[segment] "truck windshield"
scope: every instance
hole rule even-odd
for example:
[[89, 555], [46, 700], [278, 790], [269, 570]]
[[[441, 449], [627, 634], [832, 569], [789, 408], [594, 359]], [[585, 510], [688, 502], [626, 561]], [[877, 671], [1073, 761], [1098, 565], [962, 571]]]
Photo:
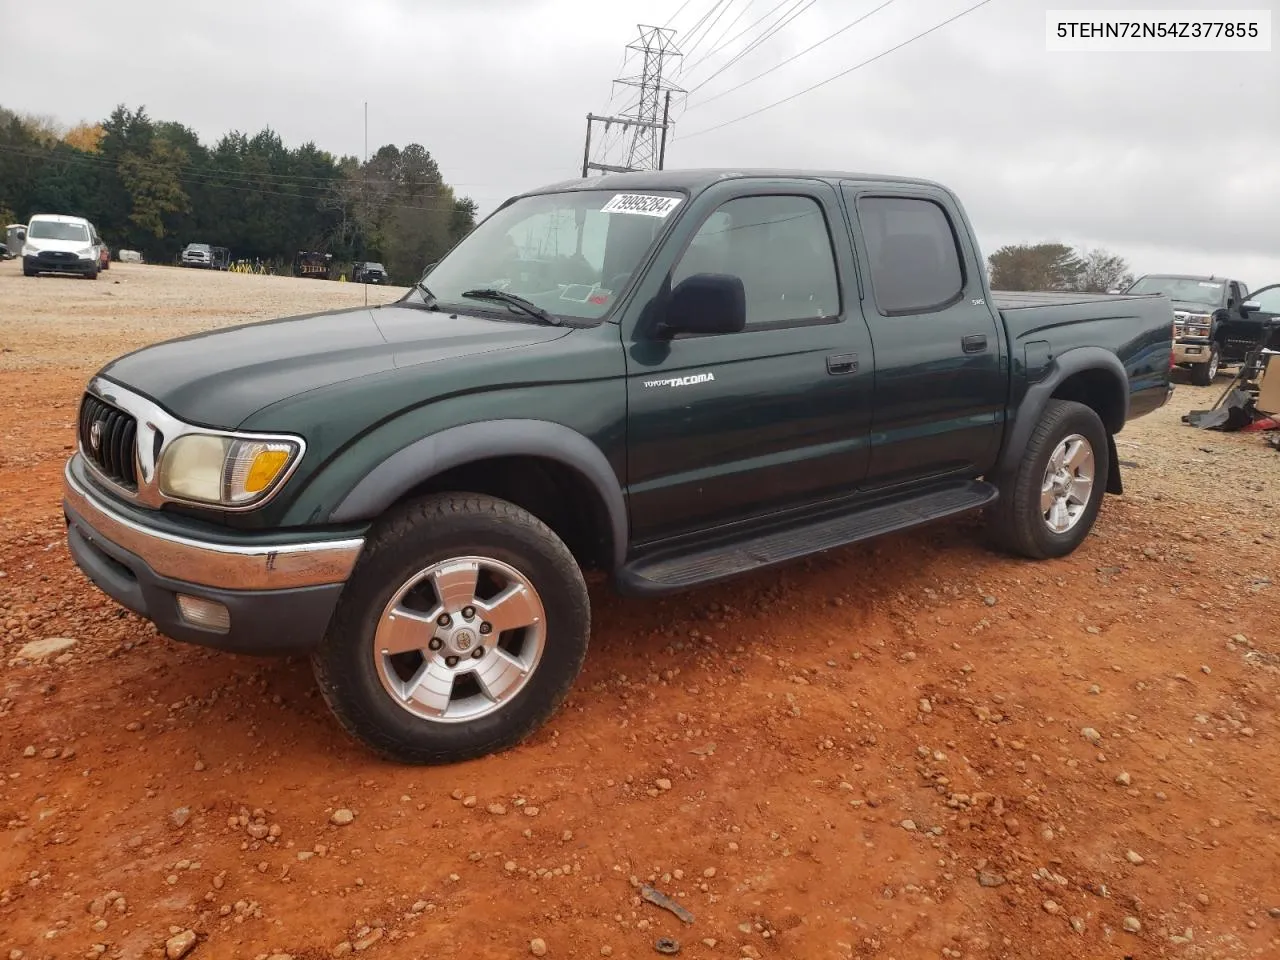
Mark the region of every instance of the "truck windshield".
[[190, 252], [203, 252], [208, 253], [211, 249], [209, 245], [205, 244], [194, 243], [188, 245], [186, 249]]
[[1207, 281], [1187, 278], [1150, 276], [1141, 278], [1129, 289], [1128, 294], [1165, 294], [1172, 300], [1188, 303], [1200, 304], [1210, 307], [1216, 307], [1221, 303], [1223, 290], [1223, 281]]
[[662, 229], [683, 201], [679, 195], [667, 192], [621, 193], [615, 191], [589, 190], [531, 196], [519, 199], [485, 220], [423, 278], [440, 304], [479, 307], [483, 304], [462, 294], [472, 289], [494, 289], [517, 295], [560, 317], [596, 320], [605, 314], [644, 259]]
[[28, 237], [33, 240], [41, 239], [63, 241], [89, 241], [89, 231], [83, 224], [44, 220], [33, 220], [29, 226]]

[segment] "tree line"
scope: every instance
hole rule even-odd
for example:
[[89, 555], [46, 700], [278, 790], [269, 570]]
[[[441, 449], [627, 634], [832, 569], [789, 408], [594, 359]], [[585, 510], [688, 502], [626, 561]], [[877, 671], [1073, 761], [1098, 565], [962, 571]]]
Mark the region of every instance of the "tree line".
[[383, 262], [394, 283], [409, 283], [475, 225], [476, 203], [445, 184], [435, 160], [421, 144], [381, 146], [365, 163], [351, 156], [338, 157], [309, 142], [291, 149], [270, 128], [253, 135], [231, 131], [207, 147], [193, 130], [177, 122], [153, 120], [142, 106], [132, 110], [121, 104], [103, 122], [62, 129], [51, 119], [21, 115], [0, 106], [0, 227], [44, 212], [83, 216], [93, 222], [111, 249], [137, 249], [149, 262], [174, 263], [186, 243], [199, 242], [230, 248], [232, 258], [289, 264], [298, 250], [327, 251], [337, 261], [370, 260]]
[[1065, 291], [1099, 293], [1125, 289], [1135, 280], [1125, 259], [1102, 249], [1079, 251], [1060, 243], [1050, 242], [1031, 245], [1005, 245], [988, 256], [988, 268], [991, 286], [994, 290], [1015, 291]]

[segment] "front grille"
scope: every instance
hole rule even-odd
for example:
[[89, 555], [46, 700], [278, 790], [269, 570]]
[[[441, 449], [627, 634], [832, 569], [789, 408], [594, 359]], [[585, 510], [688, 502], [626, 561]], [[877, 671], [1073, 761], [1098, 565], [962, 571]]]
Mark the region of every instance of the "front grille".
[[132, 416], [104, 402], [91, 394], [86, 394], [82, 402], [79, 419], [79, 441], [82, 452], [106, 478], [130, 489], [136, 489], [137, 482], [135, 452], [137, 424]]
[[43, 251], [38, 254], [37, 259], [41, 261], [52, 262], [65, 262], [78, 260], [78, 258], [74, 253], [59, 251]]

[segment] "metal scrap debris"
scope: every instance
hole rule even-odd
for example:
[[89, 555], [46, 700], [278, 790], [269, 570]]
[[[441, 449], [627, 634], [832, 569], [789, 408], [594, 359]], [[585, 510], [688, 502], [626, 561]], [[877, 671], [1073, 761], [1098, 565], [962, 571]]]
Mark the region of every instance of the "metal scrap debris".
[[643, 899], [655, 905], [672, 913], [685, 923], [691, 925], [694, 921], [693, 914], [677, 902], [665, 894], [651, 886], [645, 885], [640, 888], [640, 894]]
[[654, 945], [655, 950], [660, 954], [673, 955], [680, 953], [680, 943], [672, 938], [666, 937], [662, 937], [657, 939]]

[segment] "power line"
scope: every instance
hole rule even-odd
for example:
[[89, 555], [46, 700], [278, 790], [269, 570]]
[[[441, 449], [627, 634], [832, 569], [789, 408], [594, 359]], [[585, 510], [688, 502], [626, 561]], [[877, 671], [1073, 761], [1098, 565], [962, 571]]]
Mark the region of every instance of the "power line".
[[[761, 23], [773, 16], [778, 10], [795, 0], [780, 0], [777, 4], [762, 16], [721, 45], [716, 49], [720, 49], [733, 43], [754, 29]], [[717, 51], [712, 51], [701, 58], [687, 69], [694, 69]]]
[[693, 88], [690, 93], [694, 92], [707, 84], [713, 78], [729, 69], [736, 63], [757, 49], [764, 43], [813, 6], [817, 0], [797, 0], [796, 4], [785, 13], [780, 21], [773, 25], [722, 66], [710, 76]]
[[714, 0], [713, 4], [707, 11], [686, 34], [683, 43], [691, 43], [695, 34], [703, 27], [711, 15], [717, 11], [726, 0]]
[[991, 2], [991, 0], [979, 0], [979, 2], [934, 26], [876, 55], [830, 77], [787, 97], [764, 106], [740, 116], [686, 135], [680, 139], [687, 139], [708, 133], [753, 117], [789, 102], [845, 76], [886, 56], [940, 29]]
[[734, 4], [735, 0], [728, 0], [724, 2], [719, 14], [712, 20], [697, 41], [695, 41], [685, 53], [686, 56], [691, 55], [710, 35], [715, 26]]
[[[881, 4], [807, 48], [780, 62], [766, 70], [719, 93], [713, 95], [701, 101], [689, 105], [690, 109], [703, 104], [708, 103], [744, 87], [809, 53], [864, 21], [897, 0], [885, 0]], [[724, 70], [714, 73], [691, 91], [695, 92]]]
[[674, 20], [682, 13], [692, 0], [684, 0], [679, 7], [663, 25], [665, 27], [669, 27]]
[[691, 71], [724, 48], [728, 44], [724, 39], [751, 8], [753, 0], [748, 0], [747, 4], [743, 6], [739, 13], [727, 26], [714, 43], [712, 49], [707, 52], [687, 69]]

